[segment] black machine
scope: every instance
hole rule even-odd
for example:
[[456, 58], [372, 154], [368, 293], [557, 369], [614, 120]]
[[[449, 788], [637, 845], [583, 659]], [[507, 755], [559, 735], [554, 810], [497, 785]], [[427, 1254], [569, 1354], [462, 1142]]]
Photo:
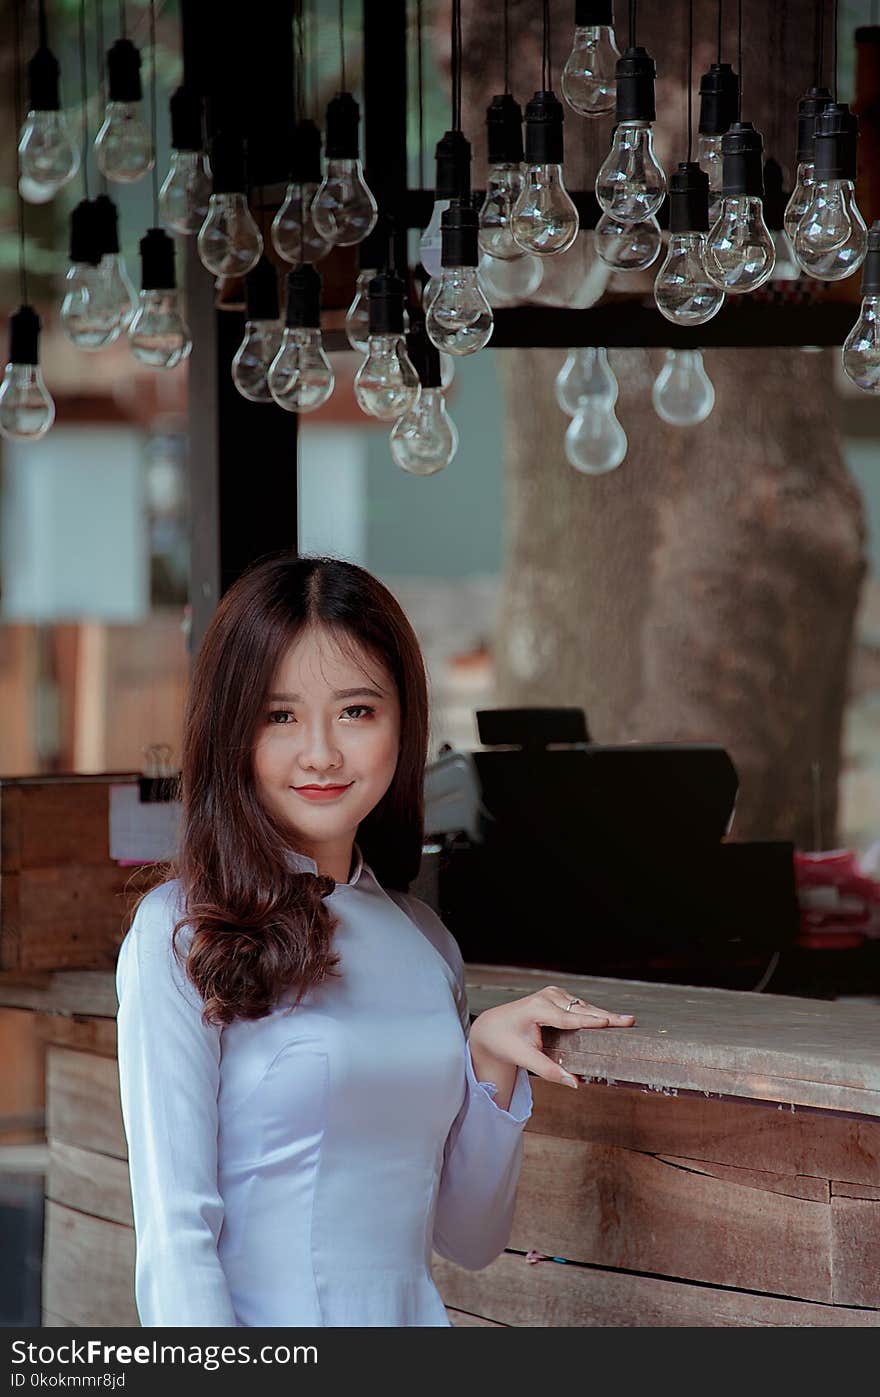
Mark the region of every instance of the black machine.
[[435, 902], [469, 962], [539, 967], [562, 972], [751, 988], [774, 953], [792, 946], [799, 923], [791, 842], [724, 842], [732, 827], [739, 782], [729, 753], [714, 743], [601, 746], [590, 741], [583, 709], [530, 709], [483, 710], [476, 715], [483, 752], [444, 752], [425, 774], [426, 834], [436, 846]]

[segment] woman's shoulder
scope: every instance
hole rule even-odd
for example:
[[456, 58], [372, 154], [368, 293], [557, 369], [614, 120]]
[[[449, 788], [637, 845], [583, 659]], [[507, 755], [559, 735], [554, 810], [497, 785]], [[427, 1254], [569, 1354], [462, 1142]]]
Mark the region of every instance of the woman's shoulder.
[[463, 980], [463, 960], [457, 940], [435, 910], [427, 903], [412, 893], [387, 889], [388, 895], [396, 900], [447, 962], [458, 980]]
[[[117, 952], [117, 982], [133, 959], [142, 974], [171, 973], [173, 978], [179, 979], [178, 962], [174, 952], [172, 940], [174, 927], [184, 914], [183, 888], [179, 878], [170, 878], [154, 886], [139, 901], [134, 916]], [[190, 930], [184, 925], [178, 938], [179, 951], [185, 956], [186, 938]]]

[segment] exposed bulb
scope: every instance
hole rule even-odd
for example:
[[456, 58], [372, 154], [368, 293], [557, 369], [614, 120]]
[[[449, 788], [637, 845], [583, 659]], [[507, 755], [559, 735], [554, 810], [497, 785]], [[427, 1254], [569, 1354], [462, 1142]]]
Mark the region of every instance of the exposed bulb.
[[504, 305], [525, 301], [535, 294], [543, 282], [544, 268], [542, 259], [532, 254], [522, 253], [518, 258], [511, 260], [502, 260], [483, 254], [478, 267], [479, 281], [490, 305]]
[[328, 159], [326, 174], [314, 197], [311, 207], [312, 222], [318, 235], [334, 246], [350, 246], [361, 242], [372, 230], [377, 220], [378, 212], [375, 198], [365, 182], [360, 158], [347, 159]]
[[59, 110], [40, 111], [30, 110], [22, 126], [18, 146], [20, 179], [19, 188], [23, 198], [29, 202], [37, 204], [49, 201], [61, 187], [70, 181], [79, 169], [80, 159], [78, 147], [71, 138], [65, 114]]
[[231, 372], [237, 390], [251, 402], [270, 403], [273, 399], [268, 380], [270, 369], [281, 347], [282, 339], [282, 327], [279, 320], [246, 320], [244, 337], [232, 361]]
[[426, 317], [426, 329], [428, 337], [438, 350], [451, 355], [463, 355], [472, 353], [484, 347], [492, 336], [494, 320], [491, 308], [480, 286], [477, 268], [470, 266], [442, 268], [436, 295], [432, 296]]
[[671, 233], [666, 257], [657, 275], [654, 286], [654, 297], [658, 308], [665, 318], [676, 324], [690, 326], [704, 324], [718, 313], [725, 301], [725, 293], [709, 280], [704, 263], [706, 236], [703, 232], [686, 231]]
[[94, 351], [102, 349], [115, 342], [123, 328], [118, 300], [114, 300], [105, 270], [101, 266], [77, 262], [69, 266], [65, 280], [66, 290], [61, 307], [60, 318], [65, 335], [77, 348]]
[[880, 294], [870, 294], [863, 297], [858, 319], [844, 342], [842, 349], [842, 362], [844, 371], [852, 383], [865, 392], [880, 393]]
[[583, 473], [594, 475], [605, 473], [619, 466], [625, 458], [628, 444], [625, 433], [616, 416], [613, 406], [597, 410], [587, 403], [572, 419], [565, 433], [564, 444], [566, 458], [570, 465]]
[[432, 279], [439, 278], [441, 267], [442, 241], [441, 224], [442, 215], [449, 207], [451, 202], [449, 198], [435, 200], [429, 222], [421, 235], [419, 245], [419, 260]]
[[402, 469], [413, 475], [425, 476], [433, 474], [448, 465], [456, 454], [459, 439], [457, 428], [448, 414], [444, 397], [441, 388], [422, 386], [414, 405], [398, 418], [390, 434], [390, 449], [394, 460]]
[[821, 280], [836, 281], [850, 276], [863, 262], [867, 247], [867, 228], [856, 203], [853, 182], [848, 179], [815, 179], [810, 192], [810, 200], [797, 226], [794, 241], [794, 250], [800, 266], [810, 275]]
[[369, 308], [368, 289], [369, 283], [377, 274], [377, 269], [363, 269], [358, 273], [355, 294], [346, 315], [345, 324], [346, 334], [351, 348], [363, 353], [367, 353], [369, 332]]
[[709, 179], [709, 228], [716, 222], [721, 210], [723, 179], [722, 135], [714, 134], [699, 134], [697, 144], [697, 161]]
[[161, 187], [159, 202], [162, 221], [166, 227], [181, 235], [188, 236], [198, 233], [207, 216], [212, 190], [212, 180], [206, 155], [201, 151], [173, 150], [168, 172]]
[[106, 104], [104, 121], [95, 139], [96, 160], [99, 168], [109, 181], [124, 183], [133, 183], [140, 179], [153, 168], [155, 156], [149, 131], [140, 116], [140, 103], [111, 101]]
[[652, 386], [652, 400], [655, 411], [665, 422], [678, 426], [695, 425], [705, 420], [711, 413], [715, 400], [714, 388], [705, 370], [701, 350], [667, 350], [664, 365]]
[[795, 186], [789, 198], [784, 215], [784, 228], [792, 244], [794, 244], [798, 226], [811, 201], [815, 179], [815, 166], [813, 162], [799, 162], [797, 168], [797, 176]]
[[603, 411], [614, 407], [618, 397], [618, 382], [608, 360], [607, 348], [588, 346], [570, 350], [564, 363], [555, 380], [555, 394], [558, 405], [568, 415], [574, 417], [587, 406], [596, 411]]
[[287, 326], [284, 330], [280, 347], [269, 369], [268, 384], [271, 395], [275, 402], [286, 410], [302, 414], [317, 410], [331, 397], [335, 383], [335, 374], [323, 348], [321, 330], [313, 327]]
[[121, 330], [126, 330], [137, 308], [137, 292], [128, 274], [123, 257], [120, 253], [104, 253], [99, 268], [105, 279], [109, 299], [114, 308], [118, 318]]
[[512, 211], [525, 183], [521, 163], [499, 163], [488, 166], [486, 193], [480, 212], [479, 246], [482, 253], [498, 260], [522, 259], [526, 255], [522, 247], [515, 240], [512, 230]]
[[245, 194], [241, 192], [212, 193], [206, 217], [198, 234], [197, 244], [199, 256], [203, 265], [216, 276], [243, 276], [256, 265], [263, 251], [263, 240], [259, 229], [250, 212]]
[[572, 49], [565, 64], [561, 80], [562, 93], [569, 106], [580, 115], [594, 117], [613, 111], [615, 106], [616, 86], [616, 65], [620, 56], [613, 28], [605, 24], [576, 25]]
[[370, 334], [366, 357], [355, 375], [354, 386], [355, 396], [361, 409], [367, 414], [385, 421], [393, 421], [413, 407], [421, 388], [418, 375], [408, 355], [402, 335], [393, 333]]
[[526, 168], [523, 186], [514, 206], [512, 217], [512, 229], [515, 240], [523, 250], [538, 256], [548, 256], [562, 253], [573, 245], [579, 229], [578, 212], [565, 187], [561, 164], [529, 164]]
[[620, 271], [644, 270], [656, 261], [662, 247], [662, 235], [659, 223], [653, 215], [646, 219], [635, 223], [623, 222], [604, 212], [600, 217], [594, 231], [594, 244], [597, 255], [607, 266]]
[[731, 295], [750, 292], [769, 279], [775, 266], [775, 249], [772, 237], [764, 220], [762, 199], [757, 196], [743, 194], [723, 198], [721, 214], [707, 236], [704, 265], [711, 282]]
[[139, 304], [127, 330], [131, 351], [139, 361], [150, 367], [172, 369], [189, 357], [192, 347], [190, 332], [179, 308], [179, 293], [175, 290], [142, 290], [139, 294]]
[[316, 228], [312, 211], [313, 202], [320, 186], [314, 182], [290, 182], [287, 186], [284, 200], [273, 220], [271, 227], [272, 244], [281, 258], [294, 265], [306, 262], [313, 263], [322, 259], [330, 250], [331, 242], [321, 235]]
[[610, 150], [596, 176], [595, 193], [601, 208], [620, 222], [638, 222], [656, 213], [663, 201], [667, 188], [666, 174], [654, 155], [652, 127], [648, 121], [621, 121], [615, 129]]
[[0, 389], [0, 434], [9, 439], [27, 441], [37, 440], [46, 434], [54, 422], [55, 414], [54, 401], [45, 386], [39, 365], [23, 365], [7, 363]]

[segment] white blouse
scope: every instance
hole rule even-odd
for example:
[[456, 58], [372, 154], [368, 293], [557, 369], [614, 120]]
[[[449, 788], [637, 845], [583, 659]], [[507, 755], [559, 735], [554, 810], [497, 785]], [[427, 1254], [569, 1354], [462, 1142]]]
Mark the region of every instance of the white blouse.
[[[522, 1159], [522, 1130], [533, 1109], [528, 1071], [519, 1066], [508, 1111], [495, 1105], [496, 1084], [477, 1081], [467, 1039], [469, 1021], [462, 957], [456, 940], [430, 906], [412, 895], [383, 890], [355, 844], [355, 874], [328, 896], [337, 923], [332, 946], [341, 956], [338, 972], [286, 1014], [295, 997], [288, 991], [267, 1017], [218, 1028], [201, 1022], [203, 1001], [171, 952], [171, 931], [182, 910], [179, 880], [157, 886], [144, 899], [120, 948], [116, 971], [119, 1075], [136, 1237], [135, 1297], [141, 1324], [148, 1326], [449, 1326], [446, 1310], [431, 1275], [432, 1250], [465, 1268], [482, 1269], [503, 1251], [508, 1241]], [[291, 852], [290, 868], [317, 873], [316, 861]], [[177, 940], [185, 959], [192, 931], [184, 926]]]

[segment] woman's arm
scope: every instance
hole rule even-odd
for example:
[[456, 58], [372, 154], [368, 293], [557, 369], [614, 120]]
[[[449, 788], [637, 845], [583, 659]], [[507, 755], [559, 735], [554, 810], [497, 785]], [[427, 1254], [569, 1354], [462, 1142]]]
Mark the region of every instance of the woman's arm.
[[[156, 887], [141, 904], [120, 950], [116, 970], [118, 1059], [121, 1103], [129, 1154], [129, 1168], [136, 1242], [135, 1294], [139, 1318], [144, 1326], [237, 1326], [234, 1309], [217, 1250], [225, 1210], [217, 1179], [217, 1152], [220, 1031], [201, 1023], [202, 1001], [173, 954], [170, 935], [179, 914], [175, 882]], [[177, 939], [184, 952], [189, 934], [185, 927]]]

